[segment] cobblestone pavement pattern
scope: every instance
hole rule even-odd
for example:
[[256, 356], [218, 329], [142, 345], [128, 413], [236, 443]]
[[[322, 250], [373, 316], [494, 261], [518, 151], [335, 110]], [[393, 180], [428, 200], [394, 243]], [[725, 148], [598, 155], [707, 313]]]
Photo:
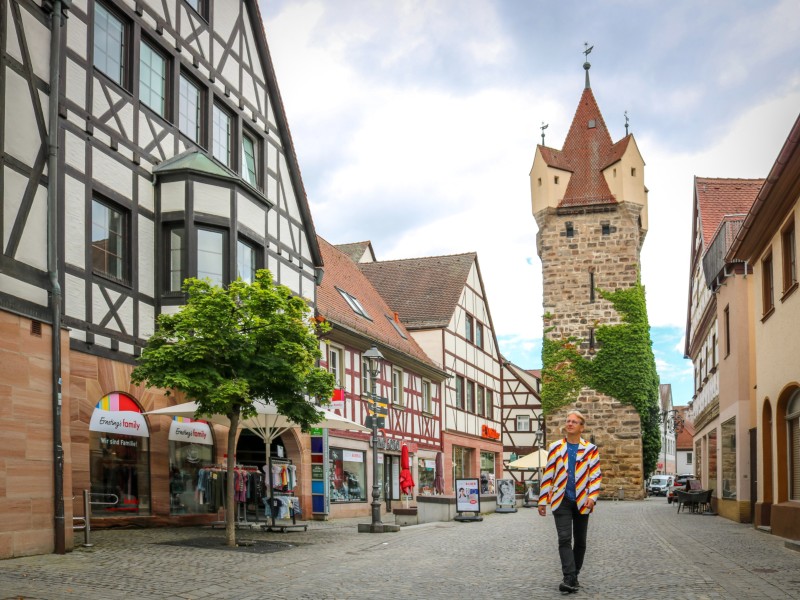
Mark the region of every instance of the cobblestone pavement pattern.
[[[239, 539], [281, 542], [292, 547], [278, 552], [263, 554], [169, 545], [163, 543], [218, 535], [222, 541], [224, 531], [199, 528], [93, 531], [93, 548], [79, 546], [66, 556], [46, 555], [0, 561], [0, 599], [186, 599], [362, 599], [371, 598], [440, 599], [498, 597], [505, 600], [559, 598], [560, 570], [553, 517], [540, 518], [533, 509], [521, 508], [517, 514], [488, 514], [480, 523], [435, 523], [403, 528], [400, 533], [358, 534], [355, 523], [366, 519], [312, 523], [307, 532], [273, 533], [238, 531]], [[800, 553], [785, 547], [783, 540], [715, 516], [680, 514], [661, 497], [638, 502], [601, 502], [590, 522], [588, 552], [581, 578], [582, 589], [572, 597], [675, 600], [800, 598]]]

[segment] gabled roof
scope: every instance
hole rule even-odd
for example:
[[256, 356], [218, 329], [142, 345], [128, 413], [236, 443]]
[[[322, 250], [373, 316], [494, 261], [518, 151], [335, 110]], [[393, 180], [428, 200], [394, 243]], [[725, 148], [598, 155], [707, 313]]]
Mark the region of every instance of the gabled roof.
[[[317, 292], [317, 312], [338, 328], [355, 334], [369, 342], [377, 342], [384, 352], [388, 348], [430, 368], [441, 371], [440, 367], [425, 353], [406, 329], [402, 322], [394, 320], [394, 311], [352, 260], [322, 238], [317, 238], [325, 265], [325, 273]], [[343, 291], [355, 298], [365, 310], [370, 319], [355, 313], [339, 290]]]
[[700, 220], [702, 224], [703, 252], [707, 251], [721, 224], [727, 216], [747, 214], [764, 183], [764, 179], [743, 179], [695, 177], [695, 194]]
[[401, 319], [408, 329], [444, 328], [448, 325], [454, 313], [471, 269], [477, 258], [477, 253], [471, 252], [463, 254], [365, 263], [358, 265], [378, 291], [399, 314]]
[[591, 88], [586, 87], [583, 92], [562, 150], [558, 150], [540, 145], [537, 147], [548, 166], [571, 172], [571, 177], [563, 198], [559, 202], [559, 207], [567, 207], [617, 203], [617, 199], [612, 195], [602, 171], [621, 158], [627, 148], [631, 136], [628, 135], [617, 143], [613, 143]]
[[368, 239], [367, 241], [335, 245], [336, 248], [351, 258], [355, 263], [366, 262], [375, 262], [376, 258], [371, 243]]

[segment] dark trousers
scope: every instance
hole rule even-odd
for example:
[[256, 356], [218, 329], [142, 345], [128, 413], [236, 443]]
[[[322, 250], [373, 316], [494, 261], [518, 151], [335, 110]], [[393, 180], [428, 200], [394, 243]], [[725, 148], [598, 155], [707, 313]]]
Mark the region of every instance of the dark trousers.
[[560, 558], [562, 566], [562, 572], [564, 576], [577, 576], [582, 567], [586, 548], [586, 543], [589, 515], [580, 514], [576, 501], [564, 498], [558, 509], [553, 511], [558, 537]]

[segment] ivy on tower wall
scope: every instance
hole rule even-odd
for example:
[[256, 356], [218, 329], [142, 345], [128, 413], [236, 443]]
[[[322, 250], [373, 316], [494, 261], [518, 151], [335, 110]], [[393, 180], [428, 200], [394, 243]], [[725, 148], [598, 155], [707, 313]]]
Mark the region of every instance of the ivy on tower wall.
[[[661, 447], [658, 420], [652, 417], [658, 412], [659, 384], [647, 315], [644, 288], [639, 280], [633, 287], [612, 292], [597, 290], [601, 297], [609, 301], [620, 316], [623, 323], [615, 325], [600, 325], [595, 333], [599, 348], [593, 358], [584, 357], [579, 350], [581, 340], [573, 337], [558, 339], [545, 338], [543, 342], [543, 359], [541, 400], [543, 409], [546, 414], [575, 401], [581, 389], [587, 387], [612, 397], [621, 402], [633, 406], [640, 415], [642, 428], [644, 473], [654, 472]], [[553, 316], [546, 314], [545, 321]]]

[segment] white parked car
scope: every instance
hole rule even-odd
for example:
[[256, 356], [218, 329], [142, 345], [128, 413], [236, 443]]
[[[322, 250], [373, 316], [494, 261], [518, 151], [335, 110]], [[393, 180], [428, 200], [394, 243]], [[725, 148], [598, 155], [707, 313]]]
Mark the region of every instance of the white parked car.
[[647, 489], [648, 495], [666, 496], [669, 488], [673, 483], [674, 479], [672, 476], [664, 475], [653, 475], [650, 480]]

